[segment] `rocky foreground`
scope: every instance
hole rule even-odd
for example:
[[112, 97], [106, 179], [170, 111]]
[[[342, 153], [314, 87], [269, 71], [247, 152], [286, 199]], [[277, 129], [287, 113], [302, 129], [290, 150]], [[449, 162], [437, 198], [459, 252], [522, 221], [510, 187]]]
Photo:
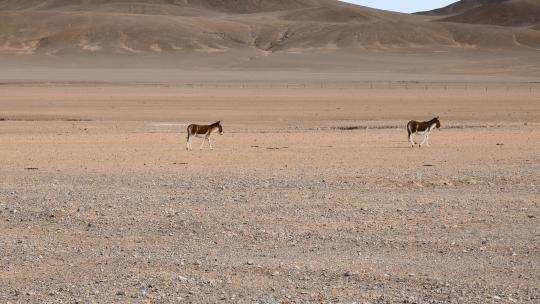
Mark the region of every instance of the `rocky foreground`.
[[[194, 163], [219, 156], [224, 163], [234, 160], [225, 152], [195, 152], [187, 157], [188, 163], [176, 163], [176, 173], [158, 171], [114, 173], [84, 172], [45, 172], [37, 167], [3, 172], [0, 182], [0, 303], [103, 303], [107, 302], [192, 303], [539, 303], [540, 265], [538, 159], [531, 147], [539, 144], [528, 141], [515, 149], [489, 144], [489, 152], [464, 153], [466, 160], [484, 153], [486, 166], [453, 160], [461, 151], [441, 152], [454, 135], [466, 138], [476, 137], [457, 129], [431, 150], [437, 152], [407, 168], [402, 164], [378, 168], [352, 163], [339, 165], [339, 158], [349, 161], [355, 157], [345, 150], [328, 148], [319, 152], [329, 163], [287, 162], [294, 156], [309, 158], [310, 149], [302, 149], [311, 139], [297, 134], [287, 135], [299, 145], [281, 150], [249, 150], [241, 156], [263, 157], [276, 166], [274, 170], [258, 170], [238, 161], [236, 168], [196, 168]], [[329, 134], [329, 138], [347, 139], [363, 133], [342, 131]], [[415, 159], [420, 150], [405, 148], [399, 157]], [[380, 153], [361, 158], [376, 163]], [[498, 128], [482, 131], [491, 136], [503, 131]], [[374, 131], [374, 138], [396, 131]], [[536, 132], [526, 128], [520, 132], [535, 137]]]

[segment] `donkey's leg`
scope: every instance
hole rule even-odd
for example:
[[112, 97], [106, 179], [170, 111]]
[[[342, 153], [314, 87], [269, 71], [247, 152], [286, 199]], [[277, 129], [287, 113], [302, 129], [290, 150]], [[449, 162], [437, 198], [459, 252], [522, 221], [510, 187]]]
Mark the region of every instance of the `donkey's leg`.
[[430, 147], [429, 142], [429, 132], [426, 136], [426, 146], [429, 147]]
[[206, 141], [206, 136], [204, 139], [203, 137], [202, 145], [201, 143], [200, 150], [202, 150]]
[[413, 134], [411, 133], [409, 133], [408, 140], [410, 146], [413, 147], [414, 147], [415, 143], [413, 138]]
[[187, 139], [186, 150], [188, 150], [188, 152], [191, 148], [191, 137], [188, 133]]
[[409, 143], [413, 148], [416, 143], [414, 141], [414, 136], [415, 132], [414, 132], [410, 121], [407, 125], [408, 139]]
[[213, 150], [212, 141], [211, 143], [211, 138], [209, 137], [207, 138], [209, 145], [210, 149]]
[[427, 137], [427, 134], [425, 134], [423, 140], [420, 144], [420, 147], [422, 147], [426, 141]]

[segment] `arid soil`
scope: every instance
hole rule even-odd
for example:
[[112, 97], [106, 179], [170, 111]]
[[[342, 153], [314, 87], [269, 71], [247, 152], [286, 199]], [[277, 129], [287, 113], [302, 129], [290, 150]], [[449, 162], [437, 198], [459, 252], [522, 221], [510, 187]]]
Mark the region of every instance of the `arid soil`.
[[[540, 87], [527, 83], [389, 83], [335, 84], [331, 87], [320, 87], [314, 82], [309, 86], [248, 86], [242, 83], [223, 85], [177, 86], [70, 84], [5, 84], [0, 87], [0, 250], [0, 303], [485, 303], [538, 303], [540, 299], [540, 175]], [[213, 137], [215, 150], [197, 150], [200, 140], [194, 142], [195, 151], [185, 151], [185, 127], [192, 122], [211, 122], [222, 119], [226, 134]], [[407, 148], [405, 125], [409, 119], [427, 119], [440, 114], [443, 128], [432, 133], [429, 147]]]

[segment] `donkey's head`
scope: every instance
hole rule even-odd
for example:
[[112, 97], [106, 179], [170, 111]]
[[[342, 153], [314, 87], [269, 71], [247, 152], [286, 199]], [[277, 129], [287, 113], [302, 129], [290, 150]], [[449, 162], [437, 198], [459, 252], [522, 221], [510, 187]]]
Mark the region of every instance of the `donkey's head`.
[[220, 135], [223, 135], [223, 129], [221, 125], [221, 121], [219, 121], [214, 124], [217, 125], [219, 132]]
[[440, 128], [441, 126], [441, 124], [439, 120], [439, 116], [438, 116], [434, 118], [434, 122], [436, 123], [436, 128]]

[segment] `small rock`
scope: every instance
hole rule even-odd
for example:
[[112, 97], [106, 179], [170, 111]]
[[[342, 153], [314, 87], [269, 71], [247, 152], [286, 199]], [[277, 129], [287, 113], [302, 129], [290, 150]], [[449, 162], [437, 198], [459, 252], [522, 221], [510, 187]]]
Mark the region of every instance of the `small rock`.
[[351, 277], [355, 275], [355, 273], [351, 271], [348, 271], [344, 273], [344, 276], [349, 277]]
[[494, 298], [493, 299], [497, 300], [501, 300], [501, 297], [497, 295], [496, 295], [492, 297]]
[[126, 294], [124, 291], [120, 290], [121, 291], [117, 291], [116, 294], [118, 296], [125, 296]]
[[251, 260], [248, 260], [247, 263], [248, 265], [252, 265], [255, 263]]

